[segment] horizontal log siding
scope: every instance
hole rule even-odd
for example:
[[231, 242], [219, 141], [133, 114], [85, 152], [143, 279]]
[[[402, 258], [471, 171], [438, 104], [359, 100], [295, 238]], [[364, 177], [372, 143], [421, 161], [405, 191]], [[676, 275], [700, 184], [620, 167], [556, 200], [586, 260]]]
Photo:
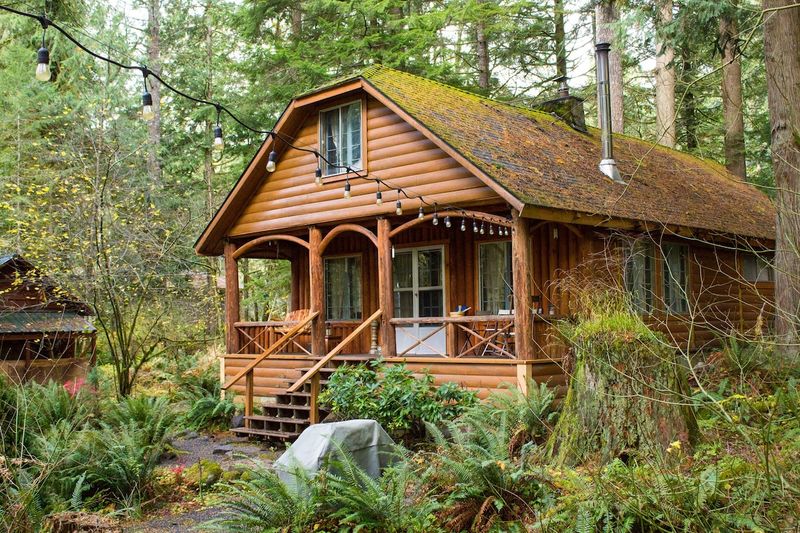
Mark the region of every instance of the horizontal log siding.
[[[394, 213], [396, 196], [384, 190], [384, 204], [380, 207], [375, 204], [376, 183], [369, 181], [351, 178], [351, 200], [343, 199], [343, 176], [326, 178], [326, 185], [318, 188], [314, 183], [315, 160], [314, 155], [289, 148], [280, 158], [277, 170], [268, 176], [253, 197], [228, 235], [239, 236], [353, 219]], [[367, 100], [366, 141], [367, 170], [376, 177], [391, 181], [392, 185], [405, 188], [412, 194], [423, 194], [429, 202], [450, 203], [471, 203], [498, 200], [497, 194], [385, 106], [370, 98]], [[318, 112], [312, 111], [296, 135], [296, 146], [318, 147]], [[419, 206], [416, 202], [405, 200], [405, 209], [414, 210]]]

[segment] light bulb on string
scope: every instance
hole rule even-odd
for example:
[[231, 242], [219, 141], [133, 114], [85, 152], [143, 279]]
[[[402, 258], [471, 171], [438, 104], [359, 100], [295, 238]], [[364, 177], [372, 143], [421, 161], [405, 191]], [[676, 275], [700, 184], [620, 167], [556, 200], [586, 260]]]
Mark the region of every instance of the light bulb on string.
[[142, 95], [142, 118], [149, 121], [155, 118], [155, 113], [153, 107], [153, 102], [152, 97], [148, 90], [147, 85], [147, 71], [145, 71], [143, 75], [143, 79], [144, 91]]
[[42, 45], [37, 53], [37, 65], [35, 73], [35, 78], [40, 81], [45, 82], [51, 80], [51, 72], [49, 64], [50, 60], [49, 55], [49, 51], [45, 45], [45, 33], [43, 30]]
[[376, 205], [380, 206], [383, 202], [382, 195], [382, 193], [380, 189], [378, 189], [376, 193]]
[[270, 153], [268, 157], [268, 161], [266, 166], [266, 170], [271, 173], [275, 171], [276, 169], [277, 154], [275, 150], [273, 149]]
[[482, 220], [480, 227], [479, 233], [482, 235], [485, 233], [484, 227], [484, 223]]
[[422, 219], [424, 218], [424, 210], [422, 206], [420, 206], [418, 212], [418, 216], [417, 218], [421, 220]]
[[403, 213], [401, 200], [400, 202], [399, 198], [396, 202], [396, 207], [395, 212], [397, 216], [401, 216]]
[[437, 226], [439, 222], [438, 215], [438, 213], [434, 212], [432, 220], [432, 224], [435, 226]]
[[346, 199], [350, 199], [351, 197], [351, 191], [349, 179], [346, 179], [346, 181], [344, 187], [344, 198]]
[[490, 224], [489, 229], [489, 235], [494, 235], [494, 232], [493, 225]]
[[473, 231], [474, 233], [478, 233], [478, 227], [477, 223], [475, 219], [473, 219]]
[[221, 107], [217, 106], [217, 116], [216, 125], [213, 130], [214, 136], [212, 147], [213, 150], [219, 152], [223, 151], [224, 147], [224, 142], [222, 133], [222, 129], [220, 123], [220, 108]]
[[315, 183], [318, 187], [322, 187], [323, 183], [322, 176], [322, 169], [318, 166], [315, 172]]
[[460, 229], [463, 233], [466, 229], [466, 226], [464, 218], [462, 218], [461, 221]]
[[451, 221], [449, 215], [447, 216], [445, 216], [445, 226], [448, 228], [450, 228], [452, 224], [451, 225]]

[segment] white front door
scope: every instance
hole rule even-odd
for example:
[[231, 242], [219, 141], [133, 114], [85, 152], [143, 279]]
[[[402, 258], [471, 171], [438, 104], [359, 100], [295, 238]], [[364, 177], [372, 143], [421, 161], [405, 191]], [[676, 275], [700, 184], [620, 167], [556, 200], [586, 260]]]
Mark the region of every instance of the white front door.
[[[444, 268], [444, 250], [442, 246], [397, 250], [393, 262], [394, 316], [401, 318], [443, 317], [445, 313]], [[446, 353], [446, 335], [444, 330], [434, 333], [442, 324], [415, 324], [410, 326], [398, 327], [396, 331], [396, 347], [398, 355], [405, 352], [408, 348], [417, 344], [404, 355], [429, 355]]]

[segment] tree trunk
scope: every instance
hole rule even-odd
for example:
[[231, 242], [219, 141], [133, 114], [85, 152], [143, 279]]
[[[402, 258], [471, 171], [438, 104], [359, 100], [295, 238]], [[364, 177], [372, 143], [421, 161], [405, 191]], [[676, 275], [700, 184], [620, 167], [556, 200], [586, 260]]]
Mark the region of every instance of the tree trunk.
[[[681, 111], [685, 138], [684, 147], [687, 150], [692, 150], [698, 147], [697, 136], [697, 120], [696, 97], [693, 88], [687, 86]], [[683, 58], [682, 65], [682, 76], [684, 83], [689, 84], [693, 69], [692, 63], [688, 56], [688, 48], [682, 51]]]
[[775, 261], [775, 296], [777, 309], [776, 328], [780, 350], [784, 355], [797, 357], [800, 343], [800, 259], [800, 53], [800, 7], [787, 7], [795, 4], [795, 0], [764, 0], [764, 10], [772, 10], [765, 14], [764, 32], [768, 105], [770, 114], [772, 159], [776, 189], [777, 231]]
[[611, 105], [611, 121], [612, 131], [616, 133], [624, 133], [623, 67], [622, 62], [622, 48], [620, 40], [616, 39], [613, 25], [619, 21], [619, 13], [615, 0], [605, 0], [597, 3], [595, 8], [596, 30], [596, 42], [607, 42], [612, 44], [609, 56], [609, 82]]
[[[489, 88], [490, 75], [489, 66], [489, 60], [488, 43], [485, 34], [485, 23], [484, 23], [481, 10], [478, 11], [478, 20], [476, 24], [476, 49], [478, 65], [478, 84], [480, 88], [485, 90]], [[477, 0], [477, 4], [480, 6], [484, 3], [483, 0]]]
[[742, 91], [742, 76], [740, 59], [737, 53], [738, 30], [733, 15], [724, 14], [720, 17], [719, 26], [719, 46], [722, 58], [722, 78], [721, 91], [725, 132], [724, 137], [724, 144], [726, 167], [733, 173], [745, 180], [746, 170]]
[[[660, 143], [669, 147], [674, 147], [676, 139], [676, 128], [675, 121], [676, 115], [675, 92], [676, 77], [673, 64], [674, 56], [674, 49], [662, 40], [657, 42], [656, 61], [656, 124], [657, 133]], [[658, 22], [657, 26], [662, 27], [672, 22], [673, 18], [673, 0], [661, 0], [659, 8]]]
[[[213, 132], [213, 125], [210, 119], [205, 120], [205, 137], [207, 141], [204, 148], [204, 162], [203, 171], [206, 190], [205, 203], [207, 220], [213, 219], [214, 211], [213, 179], [215, 174], [213, 162], [213, 150], [211, 144]], [[211, 2], [207, 1], [205, 6], [204, 17], [206, 24], [205, 46], [206, 82], [205, 99], [211, 101], [213, 97], [213, 26], [210, 13], [211, 7]], [[218, 261], [216, 257], [208, 257], [207, 284], [210, 295], [216, 294], [216, 281], [218, 273]]]
[[567, 77], [567, 56], [565, 30], [564, 13], [564, 4], [563, 0], [554, 0], [554, 40], [556, 60], [556, 73], [557, 77]]
[[[159, 156], [159, 151], [161, 136], [160, 89], [160, 83], [152, 78], [149, 78], [150, 87], [149, 91], [152, 97], [153, 103], [154, 119], [148, 123], [149, 142], [147, 160], [147, 168], [151, 186], [158, 186], [161, 180], [161, 166]], [[148, 41], [147, 49], [148, 63], [147, 68], [160, 75], [160, 0], [148, 0], [148, 25], [147, 29]]]

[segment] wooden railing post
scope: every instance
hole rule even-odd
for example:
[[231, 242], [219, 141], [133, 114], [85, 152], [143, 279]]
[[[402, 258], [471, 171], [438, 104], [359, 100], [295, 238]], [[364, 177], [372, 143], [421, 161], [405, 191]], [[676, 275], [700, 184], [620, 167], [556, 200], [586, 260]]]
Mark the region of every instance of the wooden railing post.
[[396, 348], [395, 331], [391, 321], [393, 317], [394, 306], [393, 297], [391, 243], [390, 237], [391, 227], [390, 221], [385, 218], [379, 218], [377, 222], [378, 258], [378, 277], [379, 307], [382, 311], [380, 341], [381, 353], [384, 358], [396, 356]]
[[513, 278], [515, 337], [515, 350], [517, 359], [527, 360], [535, 358], [535, 351], [533, 339], [533, 322], [531, 302], [532, 284], [531, 267], [531, 243], [530, 228], [527, 220], [521, 217], [517, 210], [512, 209], [512, 272]]
[[312, 226], [309, 230], [309, 271], [310, 293], [310, 308], [312, 313], [317, 312], [317, 316], [311, 324], [311, 353], [316, 356], [324, 356], [326, 351], [325, 342], [325, 315], [323, 265], [321, 246], [322, 234], [319, 228]]
[[310, 424], [315, 424], [319, 423], [319, 412], [318, 401], [320, 390], [320, 374], [316, 373], [311, 377], [310, 384], [311, 389], [310, 406], [310, 414], [309, 416]]
[[[253, 370], [250, 370], [245, 377], [245, 387], [244, 410], [245, 417], [253, 416], [254, 398], [254, 375]], [[245, 423], [249, 428], [249, 420]]]
[[239, 320], [240, 308], [240, 298], [237, 260], [234, 256], [237, 247], [234, 243], [226, 241], [224, 245], [225, 281], [225, 308], [226, 330], [226, 345], [227, 353], [234, 354], [239, 352], [239, 336], [237, 331], [235, 325]]

